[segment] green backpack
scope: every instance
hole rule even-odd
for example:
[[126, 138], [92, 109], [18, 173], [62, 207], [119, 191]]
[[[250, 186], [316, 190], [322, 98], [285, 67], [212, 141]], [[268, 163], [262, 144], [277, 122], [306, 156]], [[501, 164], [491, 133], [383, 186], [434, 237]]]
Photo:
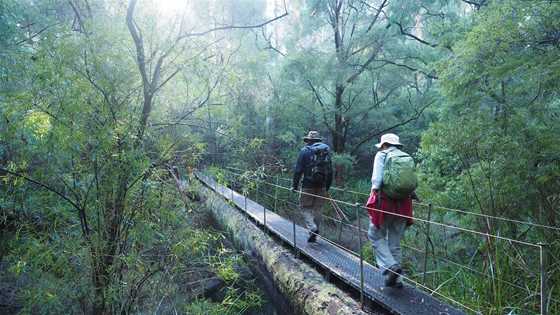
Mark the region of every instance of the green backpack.
[[389, 198], [398, 200], [408, 198], [417, 187], [417, 176], [415, 172], [415, 164], [413, 158], [408, 154], [397, 149], [394, 149], [386, 154], [383, 176], [383, 183], [382, 190]]

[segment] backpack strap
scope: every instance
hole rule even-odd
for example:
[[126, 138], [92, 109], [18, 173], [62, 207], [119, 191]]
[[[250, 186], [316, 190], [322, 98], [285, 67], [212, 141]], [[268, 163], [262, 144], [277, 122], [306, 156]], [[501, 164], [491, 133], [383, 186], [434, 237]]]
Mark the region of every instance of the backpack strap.
[[[377, 201], [377, 209], [381, 209], [382, 201], [383, 182], [383, 180], [378, 190]], [[385, 172], [385, 168], [387, 161], [389, 152], [380, 151], [379, 153], [383, 155], [384, 155], [383, 164], [383, 169]]]

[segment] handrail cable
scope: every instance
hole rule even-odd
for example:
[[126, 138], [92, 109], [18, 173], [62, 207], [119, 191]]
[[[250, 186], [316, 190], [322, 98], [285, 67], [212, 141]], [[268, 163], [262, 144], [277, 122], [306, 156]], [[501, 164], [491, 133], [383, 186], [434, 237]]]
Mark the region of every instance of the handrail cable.
[[[408, 218], [412, 218], [421, 222], [430, 223], [466, 232], [470, 232], [479, 235], [508, 241], [529, 246], [540, 248], [541, 245], [530, 243], [482, 232], [463, 228], [442, 223], [391, 213], [378, 209], [373, 210], [398, 216]], [[447, 208], [439, 206], [434, 206], [444, 210], [459, 212], [466, 214], [471, 214], [484, 217], [512, 222], [556, 230], [560, 230], [560, 228], [556, 227], [537, 224], [525, 221], [499, 217], [495, 217], [487, 215], [455, 209]], [[417, 285], [425, 288], [433, 294], [437, 294], [459, 305], [476, 313], [476, 311], [438, 292], [430, 288], [413, 280], [403, 276], [403, 278]], [[299, 193], [316, 197], [334, 202], [339, 202], [346, 205], [369, 209], [366, 207], [344, 201], [303, 192]], [[438, 259], [446, 261], [457, 266], [488, 277], [490, 276], [479, 271], [444, 258], [435, 256]], [[268, 185], [286, 190], [290, 190], [289, 188], [262, 180], [253, 178], [252, 180], [256, 182], [260, 182]], [[505, 283], [529, 293], [534, 294], [527, 289], [505, 280], [495, 279], [501, 282]], [[368, 194], [357, 192], [336, 187], [331, 187], [336, 190], [368, 196]], [[327, 241], [332, 244], [355, 255], [358, 254], [346, 248], [323, 237]], [[229, 171], [238, 176], [248, 177], [246, 174], [241, 174]], [[282, 199], [287, 204], [297, 205], [298, 204]], [[404, 247], [410, 247], [420, 252], [424, 252], [409, 246], [404, 243]], [[262, 193], [272, 198], [277, 198], [263, 192]], [[267, 174], [263, 174], [267, 177], [275, 177]], [[277, 177], [285, 181], [291, 180]], [[427, 205], [422, 203], [415, 203], [421, 205]], [[237, 169], [245, 172], [246, 170]], [[351, 226], [353, 224], [344, 224]]]
[[[439, 222], [424, 219], [416, 217], [399, 214], [379, 209], [373, 208], [368, 208], [364, 206], [357, 204], [353, 204], [348, 202], [327, 197], [305, 192], [300, 190], [298, 193], [322, 199], [340, 203], [349, 206], [357, 207], [368, 210], [372, 210], [404, 218], [416, 220], [416, 221], [428, 223], [461, 231], [476, 234], [481, 236], [490, 237], [494, 238], [537, 248], [540, 248], [540, 245], [527, 242], [506, 237], [500, 236], [460, 227]], [[291, 189], [287, 187], [268, 182], [263, 180], [257, 179], [253, 179], [253, 181], [256, 181], [275, 187], [290, 191]], [[231, 173], [242, 176], [242, 174]]]
[[[436, 294], [458, 305], [475, 313], [480, 314], [480, 312], [473, 309], [457, 301], [452, 298], [445, 295], [425, 285], [418, 282], [407, 276], [398, 273], [390, 269], [385, 269], [389, 272], [396, 274], [408, 282], [412, 283], [418, 287], [421, 287], [429, 291], [431, 295]], [[321, 239], [342, 249], [352, 254], [358, 258], [360, 254], [337, 243], [332, 241], [325, 237], [321, 237]], [[318, 236], [322, 236], [314, 231], [312, 231], [305, 227], [301, 227], [309, 233]]]
[[[443, 261], [456, 266], [460, 268], [468, 270], [473, 273], [483, 276], [487, 278], [493, 278], [487, 274], [473, 268], [469, 266], [458, 263], [454, 261], [438, 255], [433, 255], [437, 259]], [[342, 221], [342, 220], [329, 216], [330, 215], [321, 214], [321, 216], [330, 220], [341, 224], [353, 229], [353, 230], [360, 231], [360, 230], [367, 236], [367, 231], [359, 228], [359, 227], [351, 223]], [[498, 278], [494, 280], [496, 280], [503, 283], [524, 291], [530, 294], [534, 294], [529, 289], [508, 281]], [[276, 198], [272, 195], [265, 192], [260, 191], [259, 193], [264, 195], [270, 198], [274, 198], [281, 201], [294, 206], [298, 206], [298, 204], [283, 198]], [[419, 253], [425, 254], [425, 251], [406, 244], [402, 244], [402, 246], [413, 250]], [[322, 236], [323, 240], [327, 237]]]
[[[471, 267], [456, 262], [440, 256], [434, 256], [438, 259], [468, 270], [474, 273], [490, 278], [490, 275], [486, 274]], [[335, 218], [321, 213], [321, 216], [344, 225], [352, 228], [355, 230], [361, 230], [355, 225]], [[289, 200], [283, 198], [279, 198], [265, 192], [261, 191], [259, 193], [264, 195], [270, 198], [274, 198], [294, 206], [298, 206], [298, 204]], [[532, 293], [529, 289], [525, 288], [513, 283], [506, 280], [500, 279], [495, 279], [498, 281], [512, 286], [519, 289], [523, 290], [528, 293]], [[424, 251], [408, 245], [404, 244], [401, 246], [409, 248], [420, 253], [425, 253]], [[235, 175], [242, 176], [244, 175], [242, 174], [231, 172], [229, 172]], [[332, 199], [333, 202], [345, 202], [336, 199]], [[260, 180], [258, 181], [268, 184], [270, 183]], [[352, 253], [356, 254], [353, 250], [347, 249]], [[367, 236], [367, 231], [363, 230], [363, 231]], [[322, 239], [325, 239], [324, 235]], [[430, 222], [433, 223], [438, 223], [436, 222]], [[341, 247], [348, 249], [342, 246]], [[329, 240], [329, 242], [333, 242]]]
[[[477, 311], [466, 305], [462, 303], [435, 290], [408, 277], [401, 274], [397, 274], [402, 278], [418, 287], [421, 287], [428, 291], [431, 295], [436, 294], [460, 306], [473, 312], [473, 313], [480, 314], [480, 311]], [[323, 236], [321, 239], [332, 245], [345, 251], [355, 256], [359, 258], [360, 254], [354, 251], [328, 239]], [[309, 233], [320, 236], [317, 232], [312, 231], [305, 227], [301, 227]], [[283, 186], [277, 185], [273, 185], [279, 187], [277, 188], [290, 189]], [[396, 272], [389, 269], [387, 269], [388, 271], [396, 274]], [[271, 184], [261, 180], [256, 180], [267, 184]], [[321, 197], [317, 195], [309, 194], [318, 197]], [[345, 203], [347, 202], [339, 201], [338, 202]], [[240, 173], [235, 175], [241, 175]], [[334, 199], [331, 200], [336, 202]], [[346, 203], [350, 205], [352, 204]]]
[[[560, 231], [560, 227], [540, 224], [527, 221], [520, 220], [497, 216], [488, 215], [475, 212], [452, 208], [437, 205], [433, 205], [433, 209], [443, 210], [448, 211], [471, 215], [482, 217], [495, 220], [507, 221], [508, 222], [527, 225], [535, 227], [549, 229], [557, 231]], [[332, 186], [331, 189], [358, 195], [369, 196], [369, 194], [367, 193], [344, 189], [336, 186]], [[245, 172], [250, 170], [245, 170], [228, 166], [224, 166], [227, 168]], [[423, 206], [427, 206], [429, 205], [421, 202], [415, 202], [414, 204]], [[287, 182], [291, 182], [291, 180], [287, 178], [279, 178], [282, 180]], [[270, 177], [275, 177], [271, 175], [265, 174], [263, 175]]]

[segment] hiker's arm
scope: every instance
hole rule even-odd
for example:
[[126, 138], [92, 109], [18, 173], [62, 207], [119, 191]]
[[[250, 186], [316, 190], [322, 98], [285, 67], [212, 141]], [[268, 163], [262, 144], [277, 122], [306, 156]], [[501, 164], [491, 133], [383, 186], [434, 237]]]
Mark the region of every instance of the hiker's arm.
[[379, 190], [382, 184], [383, 174], [384, 165], [385, 159], [386, 154], [382, 153], [383, 152], [378, 152], [375, 157], [374, 162], [372, 176], [371, 181], [372, 185], [371, 190]]
[[298, 190], [300, 180], [302, 175], [303, 175], [304, 169], [304, 151], [300, 152], [294, 170], [293, 181], [292, 186], [294, 190]]

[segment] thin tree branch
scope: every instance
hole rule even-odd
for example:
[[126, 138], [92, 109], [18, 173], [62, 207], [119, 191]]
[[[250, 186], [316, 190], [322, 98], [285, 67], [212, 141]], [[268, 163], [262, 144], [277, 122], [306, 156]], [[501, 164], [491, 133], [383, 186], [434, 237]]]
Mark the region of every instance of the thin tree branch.
[[85, 208], [80, 206], [77, 202], [74, 201], [64, 194], [53, 188], [41, 182], [18, 172], [14, 172], [4, 168], [0, 166], [0, 171], [4, 172], [12, 176], [18, 177], [23, 179], [31, 183], [47, 190], [55, 194], [74, 207], [78, 211], [80, 219], [81, 226], [84, 237], [88, 240], [90, 232], [87, 223], [85, 215]]
[[273, 22], [283, 18], [288, 15], [288, 12], [285, 12], [285, 13], [279, 16], [278, 16], [266, 21], [259, 24], [251, 25], [233, 25], [218, 27], [199, 32], [187, 33], [182, 35], [177, 39], [183, 39], [189, 37], [198, 37], [206, 35], [210, 33], [223, 30], [236, 29], [249, 29], [262, 27]]
[[307, 80], [307, 81], [315, 96], [320, 105], [322, 110], [323, 118], [325, 124], [328, 129], [332, 132], [333, 130], [332, 126], [328, 123], [328, 119], [326, 115], [326, 107], [320, 96], [320, 95], [316, 89], [313, 85], [310, 80]]
[[403, 27], [401, 23], [397, 22], [392, 22], [395, 24], [399, 27], [401, 34], [411, 38], [425, 45], [427, 45], [434, 48], [438, 46], [439, 44], [430, 43], [430, 42], [424, 40], [413, 34], [406, 31]]
[[486, 4], [487, 1], [486, 0], [482, 0], [479, 2], [468, 0], [461, 0], [462, 2], [475, 6], [477, 10], [479, 9]]
[[350, 84], [351, 83], [360, 76], [362, 72], [366, 70], [369, 65], [374, 61], [375, 61], [375, 58], [377, 55], [381, 50], [381, 46], [378, 46], [374, 52], [372, 52], [372, 53], [366, 62], [360, 66], [359, 65], [359, 69], [346, 80], [346, 83]]
[[368, 27], [366, 31], [367, 34], [372, 28], [377, 21], [379, 17], [380, 14], [384, 8], [387, 4], [388, 0], [384, 0], [379, 7], [379, 8], [375, 9], [377, 10], [377, 12], [374, 18]]
[[159, 266], [159, 267], [151, 271], [145, 273], [143, 277], [139, 280], [131, 291], [130, 292], [127, 301], [128, 306], [127, 307], [127, 312], [125, 312], [129, 314], [132, 313], [132, 308], [136, 299], [137, 299], [138, 295], [138, 294], [143, 286], [144, 286], [146, 281], [157, 273], [164, 270], [163, 267]]
[[80, 210], [82, 209], [79, 205], [64, 194], [49, 186], [45, 184], [20, 173], [11, 171], [2, 167], [0, 167], [0, 171], [2, 171], [10, 175], [21, 178], [27, 181], [43, 188], [49, 191], [54, 193], [72, 205], [76, 210]]
[[221, 80], [221, 78], [217, 80], [216, 80], [215, 84], [210, 88], [206, 94], [205, 99], [200, 102], [193, 108], [186, 113], [184, 114], [174, 122], [170, 123], [159, 123], [153, 124], [154, 126], [163, 125], [169, 126], [173, 125], [177, 125], [188, 117], [207, 104], [213, 92]]
[[83, 33], [86, 33], [83, 20], [80, 12], [76, 5], [74, 4], [72, 0], [68, 0], [68, 2], [70, 5], [75, 15], [77, 22], [78, 20], [79, 30], [76, 30]]
[[419, 72], [426, 76], [427, 77], [437, 80], [438, 78], [438, 76], [428, 73], [420, 69], [418, 69], [408, 65], [399, 63], [392, 61], [383, 59], [379, 59], [375, 61], [385, 62], [384, 63], [393, 65], [404, 68], [413, 72]]
[[271, 33], [270, 36], [268, 36], [266, 35], [265, 28], [261, 28], [263, 38], [267, 44], [267, 46], [263, 48], [265, 49], [269, 49], [274, 51], [278, 53], [284, 57], [287, 55], [281, 51], [277, 48], [272, 45], [272, 39], [271, 41], [272, 35]]
[[153, 94], [154, 93], [160, 89], [166, 84], [175, 76], [180, 72], [182, 68], [178, 68], [170, 74], [166, 79], [153, 90]]
[[363, 121], [367, 118], [369, 114], [373, 109], [377, 108], [382, 104], [387, 101], [390, 96], [397, 90], [399, 89], [399, 86], [395, 86], [397, 87], [394, 87], [388, 92], [380, 99], [379, 98], [375, 92], [374, 100], [374, 104], [373, 104], [361, 115], [360, 119], [357, 120], [356, 125], [359, 126], [361, 125]]
[[134, 21], [134, 11], [138, 0], [130, 0], [129, 6], [127, 10], [126, 22], [136, 48], [137, 62], [140, 72], [144, 86], [145, 91], [146, 93], [146, 89], [150, 84], [147, 73], [145, 61], [145, 52], [143, 44], [143, 40], [141, 35], [139, 29]]
[[30, 36], [26, 38], [15, 43], [15, 45], [20, 45], [30, 40], [31, 40], [39, 35], [50, 28], [60, 24], [61, 23], [56, 23], [46, 26], [37, 32]]
[[418, 111], [416, 111], [414, 115], [405, 120], [391, 126], [382, 130], [377, 130], [370, 133], [360, 140], [352, 149], [351, 154], [355, 154], [360, 147], [365, 143], [375, 137], [385, 133], [394, 129], [405, 125], [409, 123], [418, 119], [422, 114], [425, 110], [427, 108], [433, 104], [433, 101], [424, 106]]

